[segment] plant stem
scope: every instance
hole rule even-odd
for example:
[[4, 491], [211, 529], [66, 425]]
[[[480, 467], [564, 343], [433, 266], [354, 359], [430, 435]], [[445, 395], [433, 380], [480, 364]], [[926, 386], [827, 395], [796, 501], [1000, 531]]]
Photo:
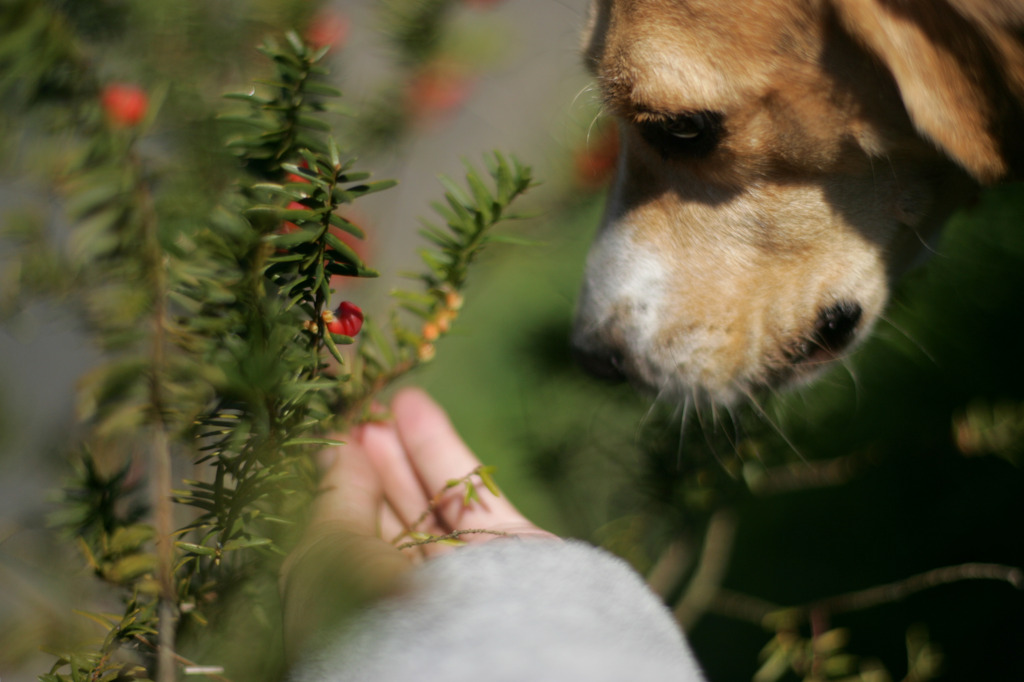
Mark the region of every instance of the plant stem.
[[167, 436], [161, 425], [154, 428], [153, 441], [153, 499], [154, 503], [157, 557], [157, 574], [160, 593], [156, 682], [173, 682], [175, 678], [175, 643], [177, 599], [173, 578], [173, 536], [174, 528], [171, 496], [172, 480], [170, 451]]
[[[397, 545], [403, 538], [411, 535], [429, 517], [435, 512], [443, 500], [447, 492], [456, 487], [470, 481], [473, 476], [478, 475], [485, 465], [480, 465], [461, 478], [448, 481], [444, 487], [434, 495], [428, 503], [427, 507], [413, 523], [390, 541], [391, 545]], [[425, 541], [421, 541], [399, 545], [399, 549], [444, 539], [450, 539], [449, 536], [439, 536]], [[491, 532], [489, 531], [460, 531], [464, 532]], [[494, 533], [500, 535], [505, 533]]]
[[980, 563], [967, 563], [934, 569], [894, 582], [839, 595], [814, 602], [803, 608], [805, 615], [817, 610], [833, 613], [856, 611], [901, 600], [915, 593], [938, 586], [968, 580], [994, 580], [1006, 582], [1019, 590], [1024, 589], [1024, 572], [1018, 568], [1004, 565]]
[[712, 604], [724, 578], [732, 552], [737, 523], [736, 517], [731, 510], [725, 509], [715, 513], [709, 522], [699, 563], [686, 591], [674, 608], [674, 615], [685, 631], [691, 629]]
[[814, 612], [834, 614], [858, 611], [901, 600], [923, 590], [967, 580], [993, 580], [1005, 582], [1019, 590], [1024, 589], [1024, 571], [1016, 567], [997, 564], [967, 563], [933, 569], [898, 581], [829, 597], [799, 606], [788, 608], [748, 595], [724, 589], [719, 590], [709, 607], [713, 612], [760, 626], [772, 631], [776, 630], [777, 620], [772, 616], [785, 614], [791, 626], [807, 621]]
[[[161, 382], [166, 362], [167, 277], [165, 260], [158, 233], [159, 226], [152, 200], [144, 181], [139, 180], [139, 203], [142, 210], [143, 247], [144, 251], [142, 260], [151, 279], [153, 303], [151, 347], [150, 402], [153, 418], [151, 451], [153, 469], [151, 490], [157, 561], [157, 580], [159, 587], [158, 647], [157, 651], [156, 682], [175, 682], [175, 644], [177, 605], [177, 594], [174, 584], [174, 535], [172, 465]], [[141, 177], [141, 168], [135, 170]]]
[[450, 540], [458, 540], [462, 535], [481, 534], [485, 534], [503, 537], [514, 537], [512, 534], [502, 531], [486, 529], [458, 529], [445, 534], [407, 542], [396, 546], [396, 549], [402, 550], [445, 541]]

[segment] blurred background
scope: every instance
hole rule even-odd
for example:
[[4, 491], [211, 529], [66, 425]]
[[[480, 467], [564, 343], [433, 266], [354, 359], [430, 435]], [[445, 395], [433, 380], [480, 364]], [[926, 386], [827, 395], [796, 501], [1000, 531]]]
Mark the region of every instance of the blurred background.
[[[338, 296], [378, 310], [417, 258], [419, 220], [443, 194], [437, 175], [459, 176], [486, 151], [501, 149], [533, 167], [540, 184], [517, 211], [531, 216], [498, 229], [530, 243], [493, 246], [472, 273], [464, 310], [432, 362], [407, 378], [435, 395], [509, 497], [532, 519], [553, 531], [604, 545], [643, 570], [677, 610], [712, 681], [791, 679], [1024, 680], [1024, 595], [1002, 580], [960, 580], [970, 569], [954, 570], [925, 591], [907, 577], [979, 562], [1024, 567], [1024, 473], [1024, 366], [1019, 357], [1024, 326], [1024, 194], [1017, 185], [993, 189], [956, 216], [927, 265], [907, 278], [875, 338], [814, 387], [766, 399], [765, 407], [684, 420], [674, 405], [656, 405], [626, 387], [601, 385], [572, 367], [566, 341], [588, 242], [600, 218], [615, 143], [577, 56], [587, 0], [450, 0], [431, 24], [407, 22], [412, 0], [313, 2], [184, 2], [158, 7], [99, 1], [42, 3], [77, 27], [90, 59], [109, 80], [171, 84], [151, 145], [156, 157], [226, 92], [244, 90], [257, 68], [254, 46], [290, 27], [331, 48], [329, 64], [352, 115], [339, 124], [365, 170], [400, 181], [399, 188], [360, 201], [349, 217], [369, 235], [359, 248], [381, 278], [344, 284]], [[48, 670], [52, 659], [38, 650], [92, 632], [70, 612], [99, 594], [75, 549], [54, 540], [45, 520], [69, 466], [61, 447], [73, 430], [75, 381], [100, 358], [77, 329], [75, 311], [54, 300], [24, 299], [0, 326], [0, 679], [22, 682]], [[19, 84], [35, 74], [8, 70], [3, 130], [0, 205], [6, 215], [41, 214], [56, 234], [67, 226], [44, 181], [46, 161], [63, 153], [17, 112]], [[801, 659], [801, 646], [831, 628], [843, 628], [839, 644], [806, 654], [830, 665], [799, 674], [774, 662]], [[10, 53], [38, 50], [42, 70], [49, 55], [29, 39], [14, 47], [0, 39], [0, 65], [18, 65]], [[810, 607], [800, 614], [766, 619], [767, 614], [853, 592], [862, 598]], [[19, 28], [30, 1], [0, 10], [0, 29]], [[896, 583], [876, 605], [859, 591]], [[0, 245], [0, 266], [10, 273], [15, 252]]]

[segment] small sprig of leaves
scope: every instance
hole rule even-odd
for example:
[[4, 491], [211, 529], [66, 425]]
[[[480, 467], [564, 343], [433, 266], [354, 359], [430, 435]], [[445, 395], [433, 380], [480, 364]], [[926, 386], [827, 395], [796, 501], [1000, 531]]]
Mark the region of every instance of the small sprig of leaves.
[[324, 81], [329, 71], [321, 64], [329, 48], [316, 49], [306, 43], [293, 31], [288, 31], [283, 43], [269, 37], [258, 50], [273, 63], [275, 71], [271, 77], [255, 82], [263, 90], [244, 93], [231, 93], [225, 97], [246, 103], [248, 109], [242, 113], [226, 114], [218, 117], [222, 124], [236, 127], [227, 147], [234, 150], [254, 177], [269, 180], [280, 179], [285, 173], [283, 164], [298, 161], [302, 149], [322, 154], [328, 150], [323, 136], [331, 130], [331, 125], [324, 120], [324, 114], [333, 111], [328, 102], [342, 95], [339, 90]]
[[[40, 676], [41, 682], [76, 682], [88, 680], [99, 680], [148, 679], [147, 661], [156, 646], [157, 628], [156, 601], [148, 598], [139, 600], [132, 598], [127, 601], [123, 614], [77, 613], [97, 624], [108, 633], [99, 649], [92, 651], [50, 651], [56, 659], [49, 673]], [[69, 669], [67, 674], [58, 672], [65, 668]]]
[[419, 253], [427, 269], [425, 273], [409, 276], [422, 284], [419, 291], [399, 289], [392, 292], [401, 310], [419, 322], [419, 328], [412, 327], [395, 310], [388, 321], [390, 334], [386, 334], [376, 321], [368, 317], [358, 347], [358, 353], [340, 410], [351, 420], [363, 419], [370, 398], [397, 378], [434, 356], [436, 340], [446, 334], [461, 310], [469, 266], [487, 245], [499, 242], [515, 242], [508, 237], [492, 234], [492, 228], [501, 221], [509, 218], [508, 207], [533, 185], [531, 169], [516, 160], [495, 152], [485, 159], [491, 186], [482, 179], [478, 171], [467, 163], [466, 190], [448, 178], [440, 178], [445, 190], [444, 203], [436, 202], [431, 205], [445, 222], [444, 227], [425, 219], [420, 234], [436, 248], [423, 248]]
[[[845, 682], [891, 682], [892, 676], [879, 662], [846, 652], [850, 634], [843, 628], [829, 629], [829, 622], [836, 616], [895, 602], [921, 591], [962, 581], [991, 580], [1005, 583], [1019, 590], [1024, 588], [1024, 573], [1017, 567], [996, 564], [968, 563], [934, 569], [893, 582], [821, 599], [804, 605], [785, 607], [729, 590], [719, 589], [710, 602], [712, 610], [721, 615], [736, 618], [761, 627], [773, 634], [761, 653], [761, 666], [753, 678], [755, 682], [777, 682], [793, 673], [810, 682], [841, 679]], [[941, 671], [942, 656], [937, 646], [930, 642], [924, 627], [912, 627], [907, 634], [907, 673], [902, 682], [915, 682], [936, 678]], [[804, 634], [808, 629], [812, 632], [809, 637]]]
[[339, 230], [364, 240], [365, 235], [359, 227], [337, 213], [338, 209], [362, 197], [395, 186], [394, 180], [368, 182], [369, 173], [352, 171], [353, 161], [344, 161], [332, 138], [327, 155], [301, 149], [302, 165], [284, 164], [283, 168], [290, 173], [291, 181], [282, 184], [260, 183], [252, 189], [289, 202], [284, 210], [275, 205], [259, 205], [248, 210], [247, 214], [252, 220], [265, 211], [284, 221], [285, 228], [268, 236], [267, 241], [274, 249], [267, 259], [266, 276], [278, 287], [278, 295], [287, 301], [286, 307], [299, 306], [313, 326], [307, 327], [316, 341], [325, 340], [333, 354], [340, 360], [336, 347], [329, 335], [324, 333], [320, 321], [331, 296], [331, 277], [376, 277], [378, 272], [366, 266], [354, 250], [335, 233]]
[[[201, 454], [196, 462], [210, 468], [208, 478], [186, 481], [186, 487], [175, 491], [175, 500], [200, 512], [180, 533], [176, 546], [181, 553], [182, 592], [189, 603], [202, 604], [217, 581], [249, 574], [260, 558], [283, 554], [287, 529], [310, 497], [316, 478], [309, 455], [311, 449], [335, 442], [322, 436], [344, 378], [328, 373], [324, 347], [339, 359], [338, 345], [352, 340], [332, 337], [320, 323], [331, 297], [330, 278], [338, 276], [367, 277], [377, 276], [336, 233], [338, 229], [362, 238], [360, 229], [336, 213], [339, 208], [373, 192], [391, 188], [393, 181], [367, 182], [369, 174], [355, 171], [319, 115], [330, 109], [325, 102], [341, 93], [322, 81], [324, 49], [314, 50], [290, 32], [283, 43], [267, 40], [260, 51], [272, 60], [275, 75], [259, 84], [271, 92], [230, 95], [247, 104], [247, 111], [219, 119], [229, 126], [230, 144], [248, 174], [226, 211], [237, 212], [244, 226], [257, 238], [246, 254], [236, 300], [224, 314], [237, 319], [229, 335], [217, 337], [224, 373], [216, 400], [196, 420], [196, 436]], [[203, 617], [200, 608], [189, 610], [190, 617]]]
[[[405, 549], [433, 543], [456, 545], [463, 544], [459, 539], [462, 535], [471, 534], [508, 535], [504, 532], [485, 529], [458, 529], [444, 535], [435, 535], [418, 530], [436, 512], [451, 490], [462, 487], [461, 503], [465, 508], [480, 500], [477, 479], [494, 497], [502, 497], [493, 477], [495, 467], [487, 465], [479, 465], [466, 475], [448, 481], [429, 501], [427, 506], [417, 519], [390, 541], [398, 549]], [[407, 542], [402, 541], [409, 538]]]
[[[843, 682], [892, 682], [893, 676], [880, 662], [848, 653], [846, 647], [850, 638], [849, 630], [837, 628], [807, 638], [788, 630], [780, 632], [762, 649], [760, 656], [762, 664], [753, 677], [753, 682], [777, 682], [791, 673], [808, 682], [825, 682], [829, 680], [839, 680]], [[906, 640], [908, 671], [902, 682], [925, 682], [937, 678], [941, 671], [942, 655], [937, 646], [930, 641], [926, 630], [919, 627], [907, 631]]]
[[509, 160], [496, 151], [491, 157], [485, 159], [494, 187], [493, 191], [487, 186], [473, 167], [467, 165], [466, 180], [470, 193], [443, 175], [440, 179], [445, 188], [445, 203], [436, 202], [431, 205], [446, 222], [446, 229], [424, 219], [420, 234], [439, 248], [440, 257], [424, 249], [419, 253], [432, 272], [420, 278], [432, 291], [446, 286], [458, 290], [464, 285], [469, 265], [486, 244], [511, 240], [488, 233], [491, 227], [506, 217], [505, 212], [512, 201], [533, 185], [531, 170], [514, 159]]
[[33, 104], [81, 92], [95, 86], [84, 53], [80, 48], [74, 31], [68, 19], [44, 4], [30, 0], [11, 0], [0, 5], [0, 30], [5, 35], [0, 53], [0, 99], [5, 104]]
[[953, 418], [953, 433], [958, 449], [967, 456], [978, 456], [992, 454], [1003, 458], [1016, 466], [1020, 466], [1024, 461], [1024, 404], [1011, 402], [995, 402], [976, 400]]
[[242, 127], [229, 144], [236, 152], [257, 181], [243, 189], [251, 204], [244, 213], [248, 219], [265, 237], [268, 248], [263, 252], [262, 273], [274, 288], [276, 296], [286, 302], [282, 312], [288, 315], [294, 306], [304, 313], [304, 328], [309, 334], [306, 341], [314, 356], [311, 375], [316, 376], [322, 366], [318, 353], [324, 345], [337, 360], [341, 359], [336, 342], [351, 343], [351, 339], [335, 339], [322, 328], [321, 320], [331, 297], [331, 277], [374, 277], [378, 276], [339, 235], [343, 232], [364, 240], [363, 230], [338, 213], [338, 209], [364, 196], [394, 187], [394, 180], [369, 181], [370, 174], [354, 170], [354, 160], [346, 157], [321, 115], [333, 110], [327, 103], [340, 97], [340, 91], [322, 80], [327, 71], [321, 64], [328, 48], [313, 49], [292, 32], [287, 33], [284, 45], [268, 39], [260, 49], [275, 65], [275, 76], [258, 84], [270, 90], [270, 94], [238, 93], [228, 97], [248, 104], [247, 113], [221, 117], [222, 122]]

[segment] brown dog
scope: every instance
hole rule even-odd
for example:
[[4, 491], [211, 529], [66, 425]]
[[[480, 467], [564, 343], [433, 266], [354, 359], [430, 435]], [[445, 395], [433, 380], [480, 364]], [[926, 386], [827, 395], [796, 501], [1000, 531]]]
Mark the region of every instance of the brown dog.
[[573, 341], [584, 362], [597, 372], [626, 376], [666, 396], [729, 403], [759, 387], [778, 387], [807, 376], [863, 339], [884, 309], [891, 283], [954, 208], [980, 185], [1012, 177], [1024, 167], [1024, 0], [594, 0], [585, 58], [596, 76], [608, 110], [620, 123], [621, 156], [602, 228], [591, 251]]

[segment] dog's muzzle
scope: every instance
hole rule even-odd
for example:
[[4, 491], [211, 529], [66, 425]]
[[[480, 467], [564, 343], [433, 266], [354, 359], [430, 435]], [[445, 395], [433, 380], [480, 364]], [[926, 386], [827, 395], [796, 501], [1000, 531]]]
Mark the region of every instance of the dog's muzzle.
[[597, 379], [617, 383], [628, 381], [639, 389], [645, 391], [707, 397], [714, 402], [729, 403], [752, 390], [764, 388], [778, 389], [803, 380], [821, 371], [843, 355], [862, 336], [864, 317], [861, 305], [853, 301], [840, 301], [822, 308], [805, 331], [790, 338], [768, 354], [777, 360], [764, 362], [761, 372], [751, 376], [736, 376], [716, 384], [707, 384], [693, 377], [708, 376], [707, 367], [701, 367], [698, 361], [671, 366], [660, 365], [626, 342], [616, 328], [614, 322], [598, 327], [577, 324], [571, 342], [572, 357], [582, 369]]

